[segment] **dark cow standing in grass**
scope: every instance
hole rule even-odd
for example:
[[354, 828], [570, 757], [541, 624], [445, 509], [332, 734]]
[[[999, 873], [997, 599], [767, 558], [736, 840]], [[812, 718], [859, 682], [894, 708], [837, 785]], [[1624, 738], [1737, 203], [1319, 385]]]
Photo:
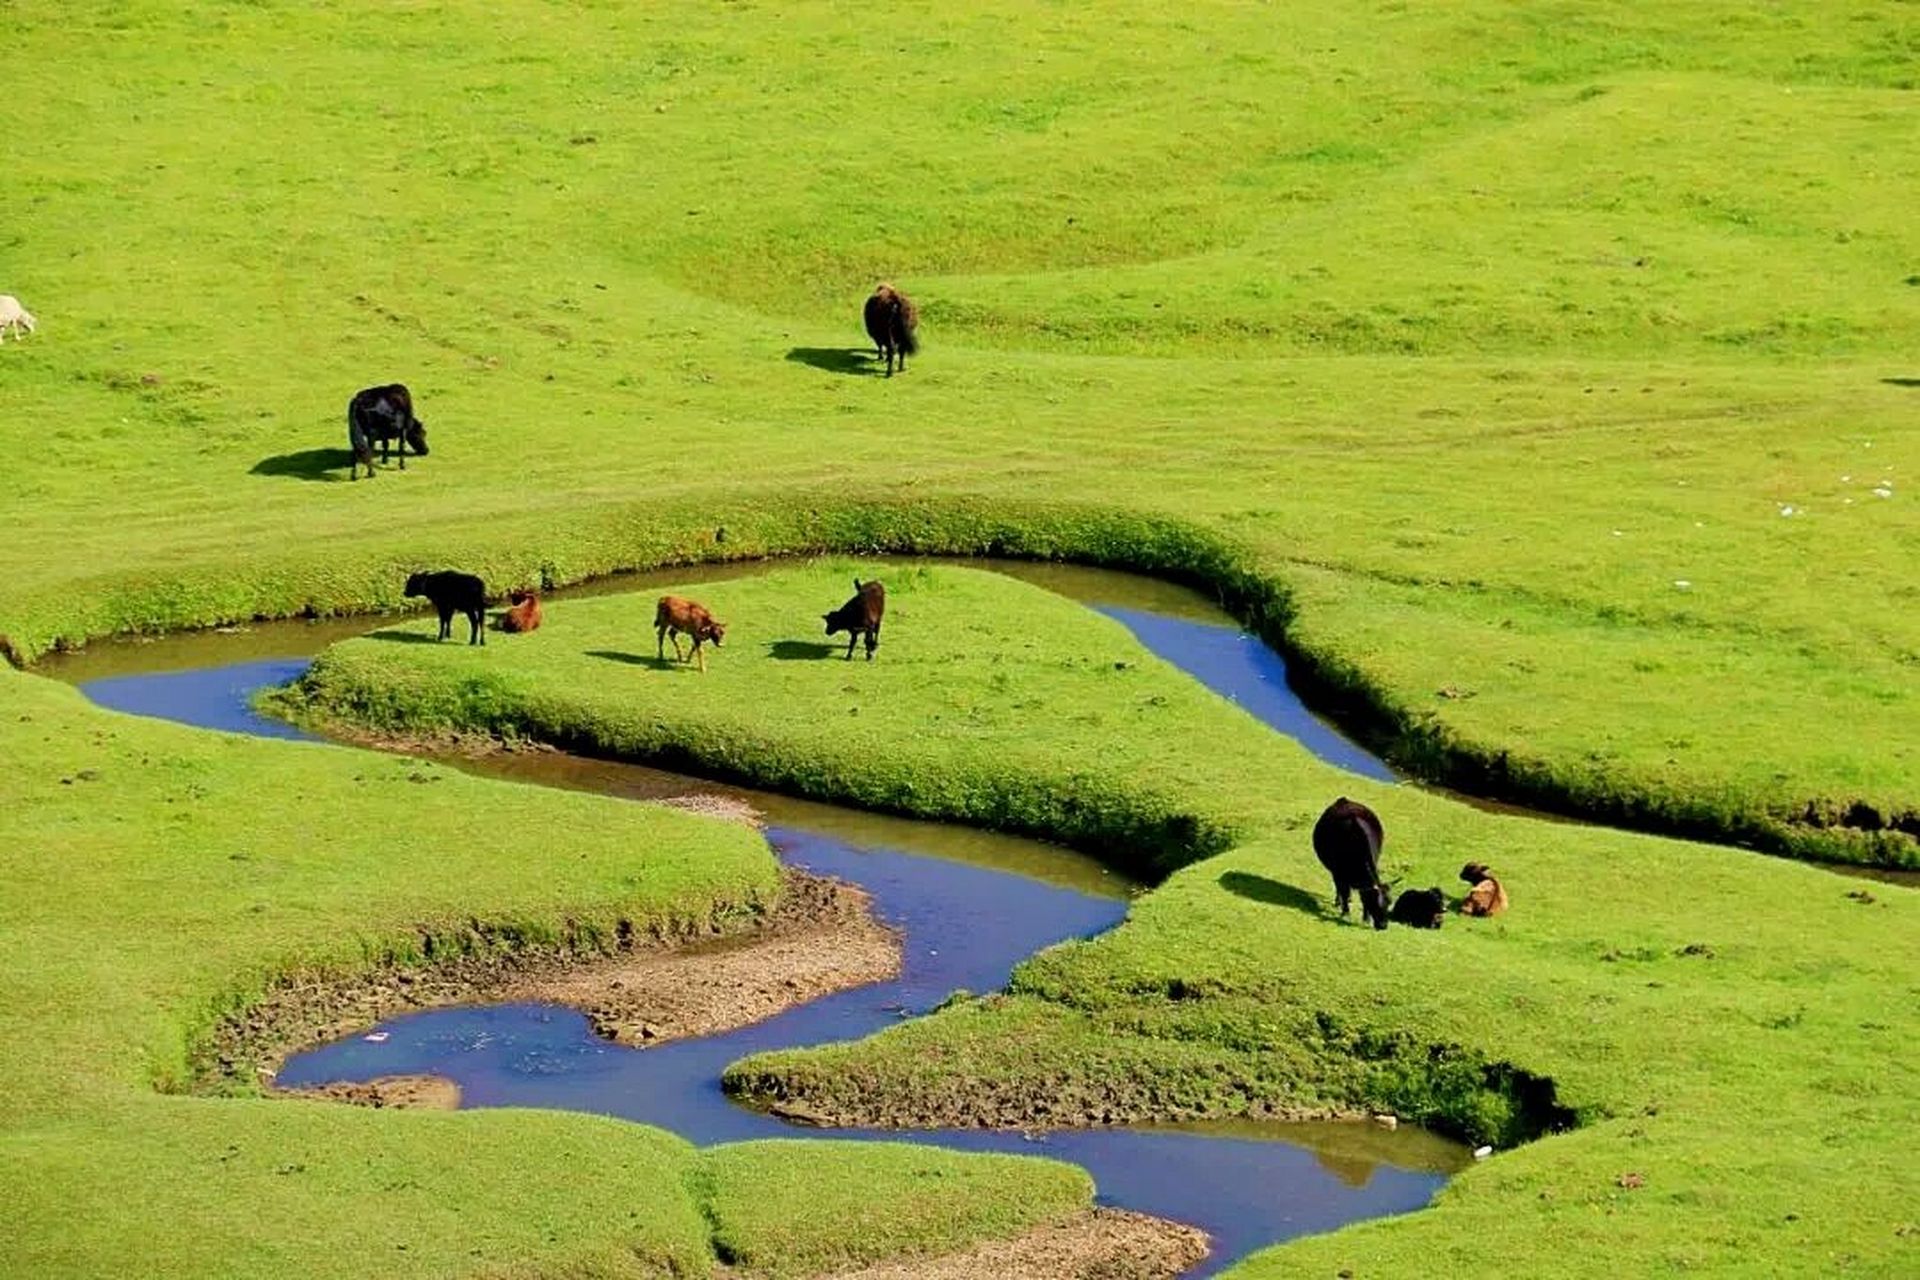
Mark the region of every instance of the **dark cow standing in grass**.
[[357, 479], [357, 468], [364, 464], [369, 479], [374, 475], [374, 444], [379, 444], [382, 464], [388, 459], [390, 446], [397, 442], [401, 469], [405, 469], [405, 459], [409, 445], [420, 456], [428, 455], [424, 423], [414, 416], [410, 393], [403, 384], [391, 384], [361, 390], [352, 397], [348, 412], [349, 441], [353, 456], [350, 466], [350, 480]]
[[1379, 817], [1365, 805], [1342, 796], [1326, 808], [1314, 826], [1312, 841], [1315, 853], [1333, 877], [1338, 905], [1343, 916], [1350, 915], [1350, 894], [1359, 892], [1364, 915], [1378, 929], [1386, 929], [1389, 920], [1387, 887], [1381, 880], [1377, 862], [1385, 839]]
[[[690, 657], [697, 659], [699, 669], [703, 674], [706, 670], [702, 645], [710, 641], [716, 648], [722, 646], [726, 625], [715, 620], [704, 606], [685, 598], [670, 595], [659, 598], [656, 611], [657, 657], [664, 659], [664, 646], [670, 635], [676, 651], [676, 658], [684, 662]], [[693, 642], [691, 654], [682, 654], [679, 636], [684, 633], [692, 637]]]
[[416, 572], [409, 577], [404, 594], [410, 598], [426, 598], [432, 603], [439, 616], [439, 641], [450, 637], [452, 617], [456, 611], [464, 613], [470, 622], [470, 644], [484, 645], [485, 584], [479, 576], [453, 571]]
[[856, 576], [854, 580], [855, 595], [841, 607], [823, 616], [826, 624], [825, 632], [829, 637], [843, 630], [850, 634], [846, 658], [851, 660], [856, 642], [864, 635], [867, 659], [871, 662], [876, 651], [885, 609], [885, 591], [881, 582], [871, 580], [863, 584]]
[[917, 309], [910, 299], [890, 285], [882, 283], [865, 303], [864, 314], [865, 327], [879, 354], [887, 363], [887, 376], [892, 377], [897, 356], [899, 369], [904, 372], [906, 356], [917, 354]]
[[1437, 929], [1441, 927], [1445, 915], [1446, 901], [1440, 889], [1436, 888], [1404, 890], [1393, 903], [1390, 918], [1395, 922], [1416, 928]]

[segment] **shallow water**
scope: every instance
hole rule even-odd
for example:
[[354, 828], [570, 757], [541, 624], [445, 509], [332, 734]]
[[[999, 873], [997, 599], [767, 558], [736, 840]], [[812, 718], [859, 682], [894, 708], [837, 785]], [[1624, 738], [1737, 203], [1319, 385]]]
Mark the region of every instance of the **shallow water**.
[[[1468, 1158], [1460, 1146], [1408, 1126], [1392, 1133], [1369, 1125], [1242, 1123], [1015, 1132], [804, 1129], [729, 1102], [718, 1086], [724, 1066], [752, 1052], [859, 1038], [929, 1009], [956, 990], [997, 991], [1020, 961], [1048, 945], [1097, 934], [1121, 922], [1135, 885], [1079, 853], [1017, 837], [871, 814], [709, 783], [638, 766], [541, 751], [449, 761], [474, 772], [637, 799], [715, 792], [742, 797], [768, 816], [768, 840], [786, 863], [858, 883], [874, 896], [876, 915], [904, 932], [904, 969], [900, 979], [816, 1000], [751, 1027], [639, 1050], [602, 1041], [578, 1012], [546, 1004], [433, 1010], [381, 1024], [381, 1042], [357, 1036], [298, 1055], [285, 1064], [278, 1083], [292, 1086], [417, 1073], [445, 1076], [462, 1086], [463, 1106], [530, 1106], [589, 1111], [659, 1125], [702, 1144], [775, 1136], [923, 1142], [957, 1149], [1047, 1155], [1081, 1164], [1095, 1177], [1101, 1203], [1186, 1221], [1209, 1231], [1214, 1251], [1190, 1276], [1209, 1276], [1254, 1249], [1305, 1233], [1420, 1207]], [[110, 644], [48, 664], [103, 706], [235, 732], [313, 738], [251, 710], [253, 691], [297, 676], [311, 654], [368, 624], [290, 622], [153, 642]], [[1039, 584], [1084, 599], [1131, 627], [1148, 647], [1334, 763], [1390, 779], [1390, 771], [1306, 712], [1286, 687], [1280, 660], [1192, 593], [1158, 584], [1144, 592], [1123, 575], [1048, 566]], [[715, 576], [700, 568], [677, 576]]]

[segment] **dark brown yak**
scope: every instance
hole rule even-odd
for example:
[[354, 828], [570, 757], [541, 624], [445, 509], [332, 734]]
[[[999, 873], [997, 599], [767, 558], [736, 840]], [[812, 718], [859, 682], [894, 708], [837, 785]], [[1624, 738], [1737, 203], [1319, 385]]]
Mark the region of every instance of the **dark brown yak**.
[[904, 372], [906, 356], [917, 354], [917, 309], [910, 299], [889, 284], [881, 283], [864, 305], [864, 320], [867, 331], [876, 346], [878, 355], [887, 361], [887, 376], [892, 376], [897, 356], [899, 369]]

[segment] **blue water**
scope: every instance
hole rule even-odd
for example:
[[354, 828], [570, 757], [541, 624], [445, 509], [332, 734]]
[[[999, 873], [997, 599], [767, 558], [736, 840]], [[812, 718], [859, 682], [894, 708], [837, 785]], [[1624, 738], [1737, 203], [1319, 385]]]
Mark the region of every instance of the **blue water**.
[[1401, 780], [1388, 765], [1313, 715], [1288, 685], [1285, 660], [1257, 637], [1233, 626], [1204, 623], [1124, 607], [1101, 605], [1096, 610], [1123, 623], [1145, 647], [1279, 732], [1291, 738], [1325, 762], [1372, 779], [1388, 782]]
[[[718, 1083], [726, 1065], [754, 1052], [860, 1038], [932, 1007], [958, 988], [982, 993], [1004, 987], [1015, 964], [1049, 945], [1101, 933], [1123, 919], [1127, 904], [1018, 874], [900, 850], [857, 847], [829, 835], [788, 826], [769, 829], [768, 839], [785, 863], [859, 884], [873, 896], [876, 915], [903, 931], [905, 968], [897, 980], [816, 1000], [767, 1021], [723, 1034], [636, 1049], [601, 1040], [580, 1013], [558, 1006], [525, 1004], [429, 1011], [380, 1024], [381, 1041], [355, 1036], [290, 1058], [277, 1081], [292, 1086], [427, 1073], [456, 1081], [465, 1107], [516, 1106], [588, 1111], [658, 1125], [702, 1145], [778, 1136], [922, 1142], [962, 1150], [1048, 1155], [1082, 1165], [1095, 1177], [1101, 1203], [1195, 1224], [1212, 1236], [1213, 1250], [1189, 1275], [1209, 1276], [1255, 1249], [1296, 1236], [1421, 1207], [1445, 1181], [1428, 1150], [1416, 1160], [1427, 1168], [1395, 1168], [1392, 1151], [1325, 1150], [1285, 1139], [1309, 1131], [1279, 1124], [1229, 1136], [1167, 1128], [1100, 1128], [1041, 1132], [804, 1129], [728, 1102]], [[1333, 764], [1389, 781], [1392, 771], [1308, 714], [1286, 685], [1284, 663], [1256, 639], [1236, 629], [1109, 606], [1146, 646]], [[84, 693], [102, 706], [204, 727], [282, 738], [314, 737], [251, 710], [252, 692], [299, 676], [307, 658], [276, 658], [205, 669], [110, 677], [81, 684]]]

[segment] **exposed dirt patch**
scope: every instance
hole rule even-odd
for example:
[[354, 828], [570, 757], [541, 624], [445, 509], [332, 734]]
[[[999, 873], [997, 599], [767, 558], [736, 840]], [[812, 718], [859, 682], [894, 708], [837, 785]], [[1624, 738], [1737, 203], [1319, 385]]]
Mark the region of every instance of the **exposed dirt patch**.
[[840, 881], [793, 875], [775, 925], [749, 935], [660, 951], [638, 951], [587, 967], [563, 969], [509, 985], [501, 998], [558, 1002], [585, 1010], [598, 1033], [623, 1044], [643, 1045], [676, 1038], [710, 1034], [753, 1023], [835, 991], [890, 979], [900, 972], [901, 948], [898, 934], [871, 919], [867, 894]]
[[709, 792], [697, 792], [660, 799], [658, 803], [699, 815], [735, 822], [758, 829], [765, 827], [764, 814], [743, 799]]
[[1063, 1222], [1037, 1227], [1014, 1239], [986, 1242], [953, 1254], [833, 1273], [832, 1280], [975, 1280], [990, 1276], [998, 1280], [1158, 1280], [1179, 1275], [1208, 1254], [1207, 1236], [1196, 1228], [1140, 1214], [1108, 1209], [1096, 1209]]
[[456, 1083], [442, 1077], [427, 1075], [395, 1075], [360, 1083], [341, 1083], [278, 1091], [287, 1096], [314, 1098], [379, 1108], [405, 1108], [435, 1110], [456, 1110], [462, 1095]]
[[[743, 1026], [834, 991], [884, 980], [900, 972], [899, 936], [872, 918], [868, 894], [842, 882], [788, 869], [782, 894], [770, 910], [758, 905], [662, 936], [622, 929], [616, 938], [525, 948], [492, 936], [476, 922], [457, 945], [426, 946], [437, 957], [423, 967], [383, 968], [351, 977], [305, 974], [286, 977], [263, 998], [218, 1023], [196, 1058], [196, 1076], [205, 1090], [218, 1092], [268, 1081], [289, 1052], [350, 1034], [392, 1016], [429, 1007], [513, 1001], [551, 1001], [581, 1008], [602, 1034], [638, 1046]], [[395, 1105], [349, 1091], [321, 1091], [340, 1100]]]

